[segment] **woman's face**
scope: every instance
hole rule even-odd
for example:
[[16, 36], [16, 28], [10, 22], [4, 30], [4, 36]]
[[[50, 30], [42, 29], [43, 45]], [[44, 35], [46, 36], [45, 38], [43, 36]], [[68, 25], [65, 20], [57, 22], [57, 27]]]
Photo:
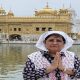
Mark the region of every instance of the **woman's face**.
[[61, 36], [60, 37], [58, 36], [52, 35], [54, 36], [50, 36], [47, 40], [44, 41], [45, 45], [45, 46], [49, 51], [50, 52], [54, 53], [58, 52], [62, 51], [61, 50], [64, 46], [64, 42]]

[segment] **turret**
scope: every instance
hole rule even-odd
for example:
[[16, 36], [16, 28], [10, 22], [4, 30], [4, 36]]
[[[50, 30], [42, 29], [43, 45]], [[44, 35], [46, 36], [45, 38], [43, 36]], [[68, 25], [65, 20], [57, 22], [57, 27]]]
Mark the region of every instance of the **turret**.
[[14, 14], [12, 10], [10, 10], [7, 15], [10, 16], [14, 16]]
[[6, 13], [4, 9], [3, 9], [1, 5], [0, 10], [0, 15], [6, 15]]

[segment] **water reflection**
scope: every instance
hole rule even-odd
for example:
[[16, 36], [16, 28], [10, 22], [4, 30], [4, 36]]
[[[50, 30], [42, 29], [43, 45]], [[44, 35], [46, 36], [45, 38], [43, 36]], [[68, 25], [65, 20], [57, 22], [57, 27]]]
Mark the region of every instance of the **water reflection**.
[[[0, 79], [4, 78], [2, 79], [6, 80], [9, 79], [7, 80], [11, 79], [9, 80], [14, 80], [14, 78], [15, 78], [18, 76], [17, 75], [20, 76], [17, 74], [16, 75], [16, 76], [14, 77], [13, 75], [11, 78], [11, 73], [14, 74], [16, 73], [23, 72], [21, 71], [25, 61], [26, 61], [27, 54], [32, 53], [33, 50], [35, 50], [33, 43], [32, 45], [18, 44], [0, 44], [0, 76], [1, 78]], [[22, 80], [20, 79], [22, 78], [18, 79], [18, 80]]]
[[[13, 79], [18, 80], [23, 80], [22, 77], [22, 73], [23, 67], [27, 57], [27, 55], [37, 50], [34, 45], [35, 44], [0, 44], [0, 80], [15, 80]], [[78, 54], [80, 58], [80, 45], [75, 45], [69, 50], [71, 50], [77, 53], [77, 56]]]

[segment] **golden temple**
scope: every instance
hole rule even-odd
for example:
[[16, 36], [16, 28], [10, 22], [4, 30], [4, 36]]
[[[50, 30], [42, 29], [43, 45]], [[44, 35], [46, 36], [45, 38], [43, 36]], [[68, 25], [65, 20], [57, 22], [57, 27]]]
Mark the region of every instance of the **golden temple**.
[[15, 39], [22, 40], [22, 39], [26, 40], [26, 38], [32, 37], [31, 39], [35, 40], [37, 39], [37, 35], [38, 36], [42, 33], [46, 31], [54, 30], [63, 31], [70, 35], [71, 37], [72, 35], [71, 31], [72, 27], [73, 24], [71, 20], [72, 20], [72, 14], [68, 9], [64, 8], [64, 7], [58, 10], [56, 10], [52, 8], [49, 7], [48, 4], [42, 9], [40, 10], [35, 10], [35, 15], [34, 15], [30, 17], [29, 16], [23, 17], [18, 17], [14, 15], [14, 13], [10, 10], [7, 14], [6, 12], [1, 6], [0, 11], [0, 33], [2, 38], [8, 40], [17, 40]]

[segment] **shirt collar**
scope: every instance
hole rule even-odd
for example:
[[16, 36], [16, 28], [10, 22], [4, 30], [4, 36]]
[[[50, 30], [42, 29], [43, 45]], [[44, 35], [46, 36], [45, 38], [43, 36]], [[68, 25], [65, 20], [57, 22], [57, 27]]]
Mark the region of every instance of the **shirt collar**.
[[[40, 51], [44, 57], [46, 54], [47, 56], [52, 57], [48, 52], [49, 51]], [[64, 57], [66, 56], [63, 51], [62, 53], [61, 51], [61, 56]]]

